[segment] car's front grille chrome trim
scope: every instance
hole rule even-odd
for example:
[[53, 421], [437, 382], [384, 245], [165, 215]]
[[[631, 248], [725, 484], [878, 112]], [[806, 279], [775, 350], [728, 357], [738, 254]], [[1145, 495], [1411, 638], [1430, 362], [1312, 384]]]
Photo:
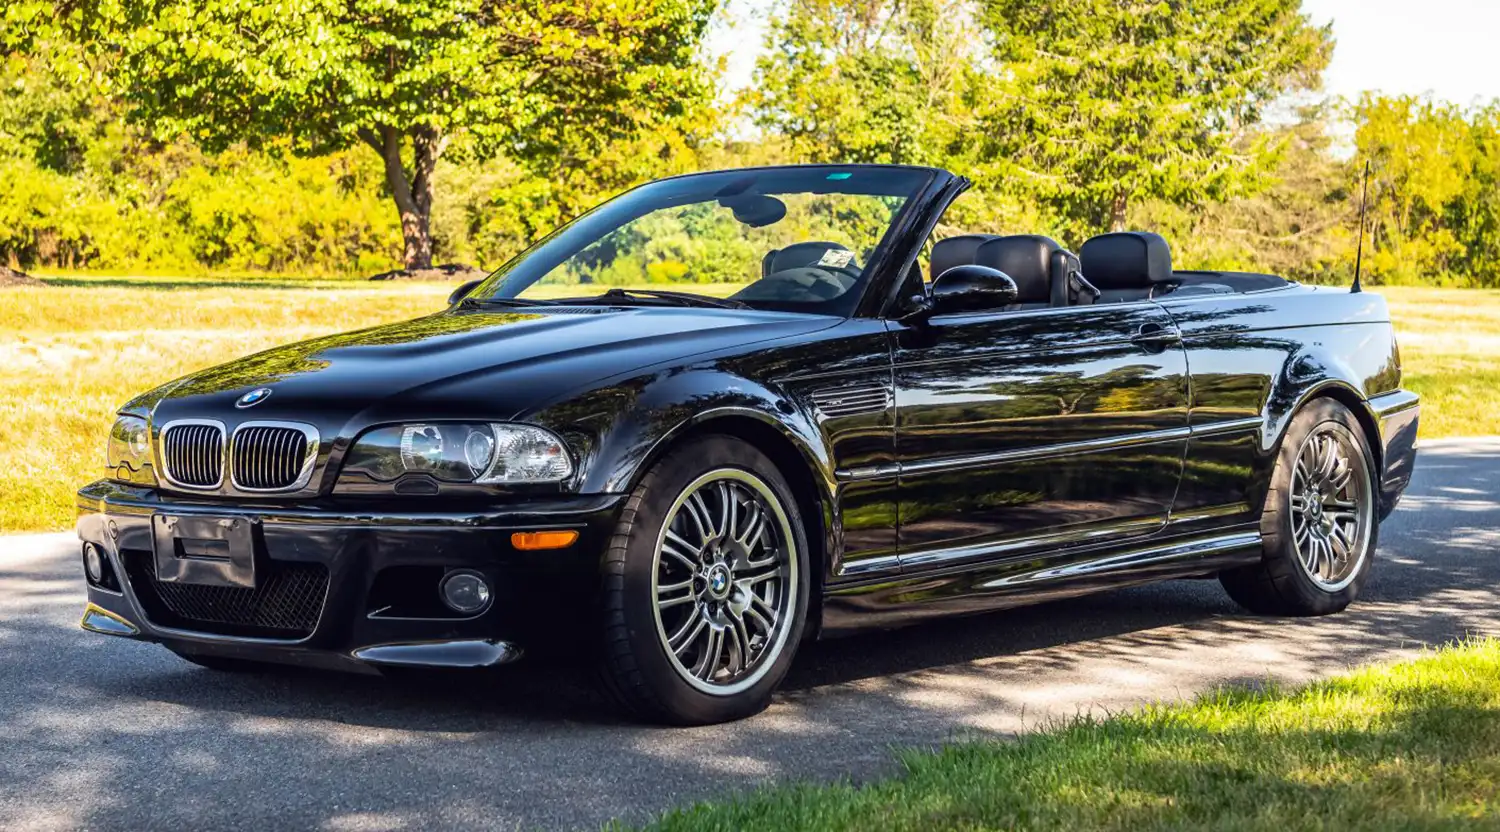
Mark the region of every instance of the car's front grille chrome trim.
[[227, 481], [233, 492], [248, 494], [286, 493], [299, 491], [307, 487], [312, 478], [321, 446], [318, 430], [310, 424], [279, 421], [250, 421], [241, 423], [230, 434], [221, 421], [201, 419], [180, 419], [164, 424], [158, 434], [160, 469], [167, 483], [178, 489], [197, 492], [215, 492], [223, 490]]
[[305, 488], [312, 476], [319, 448], [319, 433], [313, 426], [303, 423], [275, 421], [249, 421], [236, 427], [230, 443], [231, 467], [230, 476], [233, 487], [238, 491], [250, 493], [281, 493], [295, 491]]
[[184, 419], [169, 422], [161, 428], [159, 435], [160, 463], [163, 476], [172, 485], [186, 490], [210, 491], [219, 489], [223, 483], [225, 450], [225, 428], [223, 423], [214, 420]]

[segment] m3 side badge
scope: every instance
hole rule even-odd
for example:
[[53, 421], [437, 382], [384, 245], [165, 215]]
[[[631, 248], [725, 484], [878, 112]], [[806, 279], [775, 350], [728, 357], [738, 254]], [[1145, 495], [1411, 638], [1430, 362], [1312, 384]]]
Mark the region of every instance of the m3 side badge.
[[263, 401], [271, 395], [272, 391], [270, 388], [258, 388], [241, 396], [236, 402], [235, 406], [240, 409], [251, 407]]

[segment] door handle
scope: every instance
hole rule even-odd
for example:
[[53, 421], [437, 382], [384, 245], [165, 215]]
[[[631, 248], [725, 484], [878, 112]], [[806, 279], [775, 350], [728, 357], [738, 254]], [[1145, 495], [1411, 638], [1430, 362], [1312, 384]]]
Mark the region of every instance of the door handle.
[[1135, 336], [1131, 339], [1134, 344], [1149, 348], [1164, 348], [1181, 342], [1181, 333], [1176, 329], [1153, 323], [1147, 323], [1142, 325]]

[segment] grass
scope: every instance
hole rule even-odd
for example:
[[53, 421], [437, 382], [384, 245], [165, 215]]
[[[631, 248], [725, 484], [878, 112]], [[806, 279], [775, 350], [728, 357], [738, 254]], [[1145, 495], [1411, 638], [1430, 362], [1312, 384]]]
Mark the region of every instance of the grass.
[[1061, 829], [1135, 830], [1490, 829], [1500, 828], [1500, 641], [1490, 640], [1446, 649], [1412, 663], [1369, 669], [1292, 692], [1223, 690], [1186, 705], [1160, 706], [1104, 720], [1080, 719], [1010, 742], [985, 741], [951, 746], [937, 753], [902, 753], [903, 776], [869, 785], [797, 786], [769, 789], [729, 802], [705, 804], [668, 814], [650, 828], [658, 830], [940, 830]]
[[[133, 396], [185, 374], [281, 344], [422, 315], [442, 309], [452, 286], [440, 283], [397, 282], [305, 281], [269, 278], [231, 279], [86, 277], [50, 278], [51, 287], [0, 289], [0, 533], [70, 528], [73, 522], [73, 495], [78, 487], [102, 475], [105, 437], [118, 407]], [[735, 286], [705, 285], [705, 293], [727, 296]], [[580, 294], [576, 288], [558, 287], [556, 296]]]
[[[116, 408], [135, 394], [190, 372], [279, 344], [424, 314], [441, 308], [450, 287], [444, 284], [290, 280], [286, 279], [125, 278], [79, 276], [47, 278], [55, 285], [45, 288], [13, 288], [0, 292], [0, 532], [58, 529], [72, 526], [72, 492], [101, 473], [104, 436]], [[1424, 395], [1423, 434], [1427, 436], [1500, 434], [1500, 292], [1464, 290], [1385, 289], [1397, 318], [1410, 387]], [[725, 295], [733, 286], [704, 287], [710, 294]]]
[[66, 528], [72, 526], [72, 492], [103, 473], [104, 440], [116, 409], [134, 395], [195, 370], [287, 342], [379, 323], [410, 318], [441, 308], [448, 288], [429, 284], [349, 288], [285, 288], [271, 281], [248, 287], [210, 283], [189, 288], [176, 281], [152, 281], [126, 287], [99, 280], [100, 285], [9, 289], [0, 294], [0, 496], [0, 532]]
[[1500, 290], [1460, 290], [1383, 287], [1376, 290], [1387, 297], [1396, 326], [1405, 375], [1404, 386], [1423, 396], [1421, 434], [1426, 437], [1500, 435]]

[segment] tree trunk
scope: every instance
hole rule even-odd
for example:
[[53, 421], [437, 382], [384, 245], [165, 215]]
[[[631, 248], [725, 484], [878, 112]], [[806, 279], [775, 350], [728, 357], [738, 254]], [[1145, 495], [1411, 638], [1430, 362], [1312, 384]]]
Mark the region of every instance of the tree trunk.
[[1121, 232], [1127, 230], [1126, 215], [1128, 204], [1128, 195], [1123, 191], [1118, 191], [1112, 200], [1111, 209], [1110, 232]]
[[410, 169], [402, 162], [403, 135], [393, 127], [383, 126], [378, 131], [360, 130], [360, 137], [382, 157], [387, 183], [399, 213], [404, 241], [403, 267], [408, 270], [430, 269], [432, 265], [432, 247], [430, 224], [433, 196], [433, 175], [436, 164], [446, 145], [446, 139], [429, 128], [418, 128], [411, 134], [412, 162]]

